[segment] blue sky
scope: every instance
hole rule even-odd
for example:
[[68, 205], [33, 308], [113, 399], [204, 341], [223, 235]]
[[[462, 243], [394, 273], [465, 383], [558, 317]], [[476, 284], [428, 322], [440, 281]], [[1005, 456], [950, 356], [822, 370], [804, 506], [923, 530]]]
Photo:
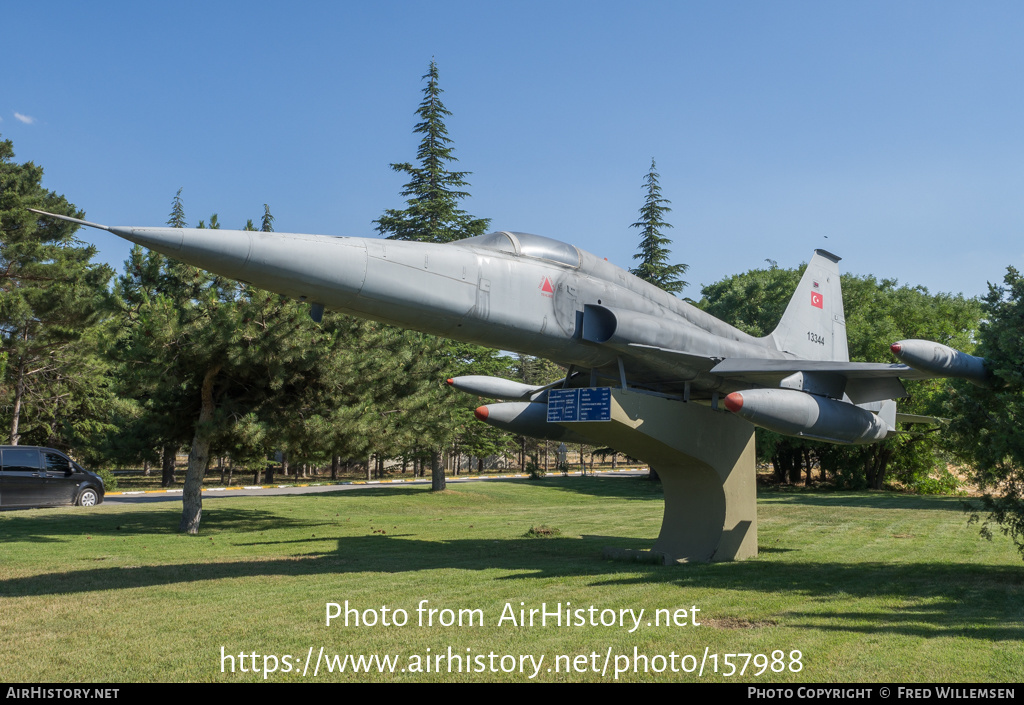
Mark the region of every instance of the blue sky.
[[[1005, 2], [429, 2], [13, 2], [0, 2], [5, 61], [0, 77], [0, 136], [13, 141], [17, 160], [44, 166], [45, 186], [69, 197], [92, 221], [125, 225], [164, 224], [178, 187], [193, 225], [216, 211], [224, 227], [241, 227], [269, 204], [281, 231], [368, 236], [383, 210], [402, 207], [403, 177], [387, 165], [416, 157], [415, 114], [429, 61], [436, 58], [459, 169], [472, 172], [466, 211], [492, 220], [492, 228], [534, 232], [569, 241], [627, 268], [639, 240], [632, 224], [643, 201], [642, 182], [653, 156], [665, 196], [672, 201], [674, 261], [690, 264], [688, 296], [699, 299], [699, 286], [774, 260], [784, 267], [800, 265], [819, 246], [841, 255], [844, 271], [892, 278], [931, 290], [980, 295], [1012, 265], [1024, 269], [1024, 90], [1024, 4]], [[100, 231], [79, 234], [100, 248], [100, 257], [120, 268], [129, 246]]]

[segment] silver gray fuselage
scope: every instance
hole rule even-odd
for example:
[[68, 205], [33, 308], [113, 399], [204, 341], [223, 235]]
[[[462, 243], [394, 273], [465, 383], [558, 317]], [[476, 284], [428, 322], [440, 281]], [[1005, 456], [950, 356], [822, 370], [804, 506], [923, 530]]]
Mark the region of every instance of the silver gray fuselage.
[[619, 357], [629, 382], [668, 392], [680, 391], [690, 381], [692, 392], [731, 391], [746, 387], [707, 373], [717, 360], [728, 358], [794, 358], [776, 349], [771, 337], [754, 338], [600, 258], [559, 241], [528, 234], [500, 232], [446, 244], [330, 236], [200, 229], [112, 227], [110, 231], [144, 246], [215, 273], [334, 310], [459, 340], [551, 359], [562, 364], [597, 370], [603, 377], [619, 380]]

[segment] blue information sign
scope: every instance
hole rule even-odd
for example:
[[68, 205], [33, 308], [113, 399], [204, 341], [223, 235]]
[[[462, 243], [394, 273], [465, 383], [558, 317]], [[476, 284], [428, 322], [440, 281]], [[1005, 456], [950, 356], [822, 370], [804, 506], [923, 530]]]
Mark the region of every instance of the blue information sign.
[[555, 423], [609, 421], [611, 417], [611, 393], [610, 388], [553, 389], [548, 392], [547, 421]]

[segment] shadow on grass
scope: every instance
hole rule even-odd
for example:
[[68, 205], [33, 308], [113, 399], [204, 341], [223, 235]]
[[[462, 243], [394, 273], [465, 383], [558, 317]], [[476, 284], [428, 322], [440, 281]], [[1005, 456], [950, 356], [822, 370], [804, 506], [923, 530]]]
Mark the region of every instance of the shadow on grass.
[[758, 487], [758, 501], [767, 504], [778, 504], [854, 508], [889, 509], [918, 509], [952, 511], [962, 511], [965, 501], [970, 502], [970, 498], [960, 497], [903, 494], [889, 491], [849, 491], [829, 490], [777, 489]]
[[[970, 565], [954, 563], [835, 563], [755, 561], [668, 567], [600, 560], [601, 547], [650, 545], [650, 540], [597, 536], [574, 538], [424, 541], [406, 534], [310, 538], [309, 543], [336, 542], [336, 549], [258, 561], [191, 562], [168, 565], [87, 568], [0, 581], [0, 595], [10, 597], [67, 594], [241, 578], [323, 576], [365, 573], [400, 573], [441, 569], [504, 571], [496, 580], [509, 581], [590, 576], [592, 586], [641, 584], [655, 589], [660, 585], [719, 590], [789, 593], [821, 602], [821, 611], [786, 612], [786, 625], [795, 628], [916, 635], [924, 637], [949, 636], [997, 641], [1024, 639], [1024, 624], [1006, 621], [1005, 614], [988, 614], [976, 605], [1017, 604], [1024, 591], [1024, 569], [1017, 567]], [[876, 611], [841, 610], [847, 599], [880, 598], [911, 601], [918, 604]], [[220, 527], [257, 521], [267, 528], [279, 528], [284, 520], [247, 511], [216, 521]], [[303, 543], [299, 540], [267, 543]]]
[[[663, 500], [663, 490], [660, 482], [651, 482], [644, 476], [625, 475], [608, 477], [580, 476], [563, 476], [552, 473], [546, 477], [537, 479], [490, 477], [482, 482], [487, 484], [504, 483], [543, 488], [595, 497], [609, 497], [628, 500]], [[426, 492], [430, 487], [422, 485], [413, 486], [397, 484], [357, 486], [344, 490], [346, 492], [357, 492], [364, 496], [392, 496], [395, 492], [415, 493]], [[467, 483], [457, 482], [448, 482], [447, 489], [458, 492]], [[316, 494], [335, 495], [338, 492], [325, 492]], [[461, 476], [464, 480], [468, 476]]]
[[595, 497], [610, 497], [629, 500], [652, 500], [663, 501], [664, 495], [661, 483], [648, 480], [646, 476], [637, 476], [627, 475], [618, 477], [579, 477], [575, 476], [561, 477], [557, 476], [538, 480], [529, 480], [530, 484], [541, 486], [563, 492], [574, 493]]
[[[124, 535], [177, 535], [181, 514], [180, 505], [169, 505], [166, 509], [104, 513], [76, 509], [50, 512], [45, 510], [26, 512], [23, 516], [11, 517], [3, 524], [4, 542], [22, 541], [36, 543], [65, 542], [90, 534], [110, 536], [120, 533]], [[299, 527], [313, 527], [334, 522], [310, 522], [308, 518], [292, 519], [274, 512], [234, 507], [226, 508], [218, 507], [216, 512], [203, 513], [203, 532], [224, 531], [258, 532]]]
[[[92, 567], [0, 580], [0, 597], [44, 596], [181, 584], [202, 586], [203, 582], [231, 578], [304, 577], [326, 578], [367, 573], [399, 574], [432, 570], [497, 571], [496, 581], [581, 578], [591, 585], [642, 585], [656, 591], [659, 586], [785, 594], [800, 598], [800, 611], [784, 612], [787, 628], [955, 637], [996, 641], [1024, 639], [1018, 606], [1024, 593], [1024, 567], [978, 565], [954, 562], [870, 562], [846, 563], [788, 560], [783, 549], [761, 548], [765, 560], [670, 567], [602, 560], [602, 548], [650, 548], [654, 538], [589, 535], [580, 537], [425, 540], [409, 533], [350, 535], [355, 528], [339, 522], [337, 511], [351, 491], [311, 495], [281, 496], [261, 509], [222, 503], [203, 517], [203, 537], [229, 538], [234, 546], [297, 546], [302, 553], [285, 555], [287, 547], [268, 560], [184, 561], [172, 564]], [[3, 517], [4, 541], [38, 543], [68, 542], [92, 535], [98, 537], [176, 535], [181, 508], [172, 506], [105, 512], [52, 511]], [[828, 507], [903, 508], [959, 508], [959, 498], [925, 498], [876, 493], [768, 492], [768, 500]], [[661, 498], [658, 484], [622, 478], [557, 478], [537, 482], [548, 489], [622, 498]], [[355, 491], [362, 497], [391, 498], [418, 495], [428, 500], [432, 495], [416, 487], [367, 487]], [[311, 518], [309, 508], [326, 499], [330, 518]], [[851, 604], [856, 599], [880, 599], [888, 608]], [[311, 504], [296, 518], [290, 517], [300, 499]], [[295, 535], [295, 530], [312, 529], [310, 538]], [[292, 530], [290, 536], [274, 537], [277, 530]], [[181, 536], [183, 542], [200, 540]]]

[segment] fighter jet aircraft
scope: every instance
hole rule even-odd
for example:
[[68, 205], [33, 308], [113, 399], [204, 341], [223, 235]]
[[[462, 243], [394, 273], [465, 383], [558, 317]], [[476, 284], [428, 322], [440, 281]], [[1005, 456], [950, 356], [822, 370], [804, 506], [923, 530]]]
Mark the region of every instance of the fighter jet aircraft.
[[479, 407], [477, 418], [509, 430], [541, 438], [572, 439], [571, 431], [546, 421], [546, 399], [551, 387], [611, 386], [725, 408], [756, 425], [785, 434], [847, 444], [876, 442], [896, 430], [895, 399], [907, 395], [900, 379], [960, 376], [983, 386], [990, 379], [983, 360], [929, 341], [910, 340], [892, 344], [891, 350], [904, 364], [850, 363], [837, 256], [816, 249], [776, 330], [762, 338], [752, 337], [602, 259], [565, 242], [526, 233], [502, 231], [445, 244], [348, 237], [244, 231], [108, 226], [33, 210], [38, 214], [100, 229], [197, 267], [310, 303], [317, 321], [325, 308], [446, 337], [551, 359], [567, 368], [567, 377], [555, 385], [534, 387], [502, 379], [476, 376], [448, 380], [453, 387], [484, 397], [511, 401]]

